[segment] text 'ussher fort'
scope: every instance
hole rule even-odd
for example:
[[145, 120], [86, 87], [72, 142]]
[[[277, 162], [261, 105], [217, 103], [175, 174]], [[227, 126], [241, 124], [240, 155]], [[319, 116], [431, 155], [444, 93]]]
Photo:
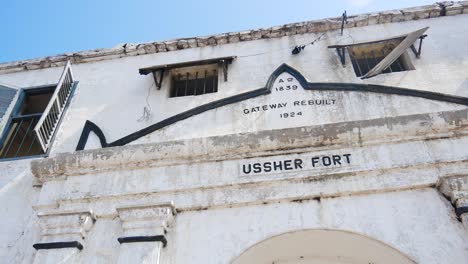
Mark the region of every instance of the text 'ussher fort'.
[[257, 162], [242, 164], [242, 173], [245, 175], [254, 174], [258, 174], [274, 172], [278, 172], [300, 170], [307, 170], [320, 167], [335, 167], [340, 166], [347, 165], [351, 164], [351, 154], [337, 154], [333, 155], [314, 156], [310, 158], [302, 158], [286, 159], [273, 161]]

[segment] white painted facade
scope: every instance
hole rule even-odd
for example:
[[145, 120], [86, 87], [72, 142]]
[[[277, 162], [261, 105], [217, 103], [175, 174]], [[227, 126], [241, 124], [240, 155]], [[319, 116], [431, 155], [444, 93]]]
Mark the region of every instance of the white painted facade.
[[[468, 213], [461, 213], [468, 204], [468, 109], [466, 105], [411, 96], [360, 91], [327, 91], [305, 87], [312, 83], [338, 83], [375, 84], [443, 94], [463, 99], [468, 97], [468, 52], [466, 33], [468, 29], [468, 3], [463, 1], [383, 13], [363, 15], [352, 18], [341, 36], [339, 28], [320, 30], [321, 22], [303, 22], [312, 32], [283, 33], [286, 27], [268, 29], [280, 35], [254, 39], [243, 38], [247, 33], [230, 33], [213, 45], [192, 47], [188, 38], [185, 48], [168, 48], [182, 40], [165, 42], [167, 52], [158, 52], [158, 43], [146, 54], [119, 52], [95, 51], [99, 58], [72, 62], [79, 56], [85, 57], [93, 51], [61, 56], [71, 60], [75, 79], [79, 82], [59, 127], [48, 157], [0, 162], [0, 198], [2, 222], [0, 226], [0, 259], [5, 263], [455, 263], [468, 263]], [[382, 74], [365, 80], [356, 77], [348, 55], [344, 67], [334, 49], [328, 49], [329, 45], [358, 43], [400, 36], [428, 26], [420, 58], [407, 51], [416, 70]], [[165, 76], [161, 89], [156, 89], [152, 75], [139, 75], [138, 69], [150, 66], [201, 60], [236, 55], [228, 70], [228, 81], [219, 80], [218, 92], [204, 95], [169, 98], [169, 77]], [[109, 143], [190, 109], [264, 87], [272, 92], [205, 111], [143, 136], [123, 146], [102, 148], [96, 135], [91, 133], [84, 151], [75, 151], [86, 119], [98, 125]], [[56, 83], [63, 68], [57, 57], [0, 65], [0, 83], [20, 88]], [[35, 250], [32, 245], [73, 241], [81, 244], [83, 248], [70, 247]], [[159, 241], [131, 242], [118, 238], [152, 237]], [[292, 48], [315, 41], [299, 54], [291, 55]], [[268, 87], [267, 82], [278, 67], [282, 69]], [[151, 115], [146, 119], [141, 119], [144, 107], [149, 107]], [[281, 91], [282, 81], [297, 88]], [[277, 162], [278, 170], [267, 169]], [[1, 121], [2, 130], [9, 113]]]

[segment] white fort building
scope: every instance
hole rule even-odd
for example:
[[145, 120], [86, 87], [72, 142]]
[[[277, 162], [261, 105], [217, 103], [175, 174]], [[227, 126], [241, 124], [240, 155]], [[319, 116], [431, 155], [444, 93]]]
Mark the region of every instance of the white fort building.
[[276, 27], [159, 42], [120, 45], [116, 47], [0, 64], [0, 217], [0, 263], [232, 263], [319, 264], [330, 263], [380, 264], [384, 263], [467, 264], [468, 257], [468, 1], [440, 3], [418, 7], [290, 24]]

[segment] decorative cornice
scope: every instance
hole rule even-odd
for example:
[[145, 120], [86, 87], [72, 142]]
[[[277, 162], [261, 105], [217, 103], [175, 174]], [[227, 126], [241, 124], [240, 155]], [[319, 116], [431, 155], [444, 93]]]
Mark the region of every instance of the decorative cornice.
[[[334, 17], [325, 19], [303, 22], [287, 24], [268, 28], [226, 33], [201, 37], [185, 38], [159, 42], [154, 42], [134, 44], [127, 43], [113, 48], [91, 50], [27, 60], [4, 63], [0, 64], [0, 73], [6, 73], [62, 66], [69, 60], [74, 64], [92, 62], [139, 55], [150, 54], [201, 47], [212, 46], [263, 39], [270, 39], [299, 34], [324, 32], [341, 29], [341, 17]], [[361, 27], [371, 25], [408, 21], [433, 18], [441, 16], [448, 16], [468, 13], [468, 1], [464, 1], [454, 2], [450, 1], [435, 4], [409, 8], [357, 15], [353, 16], [348, 16], [348, 24], [344, 24], [346, 28]]]
[[[381, 118], [369, 120], [352, 121], [329, 124], [227, 135], [138, 145], [131, 145], [91, 150], [87, 150], [71, 153], [63, 153], [53, 158], [32, 161], [31, 166], [32, 174], [42, 182], [56, 179], [62, 177], [87, 174], [94, 174], [107, 171], [136, 169], [144, 167], [156, 167], [198, 162], [219, 161], [231, 159], [248, 158], [269, 155], [273, 152], [279, 155], [290, 152], [307, 151], [310, 147], [316, 150], [325, 148], [354, 145], [358, 141], [361, 147], [371, 144], [384, 144], [388, 142], [401, 142], [419, 140], [427, 140], [455, 135], [464, 136], [468, 118], [468, 109], [425, 114]], [[278, 151], [278, 143], [283, 147]], [[380, 133], [375, 133], [377, 127]]]
[[439, 191], [451, 200], [455, 208], [455, 213], [457, 217], [461, 220], [464, 225], [468, 228], [468, 175], [463, 175], [459, 176], [455, 176], [443, 178], [439, 181], [438, 186]]
[[175, 209], [172, 203], [168, 203], [166, 204], [162, 204], [138, 206], [119, 208], [116, 209], [122, 224], [123, 236], [118, 238], [119, 243], [152, 242], [161, 242], [165, 247], [167, 243], [166, 236], [167, 230], [170, 226], [176, 213]]
[[38, 213], [38, 216], [41, 229], [41, 241], [32, 246], [37, 250], [41, 249], [74, 248], [82, 249], [83, 247], [82, 242], [93, 225], [96, 219], [92, 211], [66, 211], [64, 212]]
[[468, 198], [468, 175], [458, 175], [460, 176], [455, 176], [444, 178], [442, 178], [438, 184], [438, 189], [454, 203], [463, 198]]

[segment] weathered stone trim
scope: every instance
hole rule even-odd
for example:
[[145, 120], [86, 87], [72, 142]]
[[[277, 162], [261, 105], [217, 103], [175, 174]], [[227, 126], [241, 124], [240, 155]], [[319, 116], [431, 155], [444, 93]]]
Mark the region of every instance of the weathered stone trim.
[[43, 212], [39, 212], [37, 215], [39, 219], [39, 223], [41, 228], [41, 241], [32, 245], [36, 249], [48, 249], [71, 248], [77, 248], [81, 250], [83, 247], [82, 242], [93, 225], [96, 219], [94, 213], [88, 210], [76, 210], [74, 211], [65, 211]]
[[[340, 29], [341, 25], [341, 17], [336, 17], [324, 19], [304, 22], [294, 23], [262, 29], [257, 29], [238, 32], [234, 32], [202, 37], [184, 38], [166, 41], [134, 44], [128, 43], [113, 48], [105, 49], [99, 49], [39, 58], [5, 63], [0, 64], [0, 74], [62, 66], [69, 60], [74, 64], [106, 60], [130, 56], [134, 56], [192, 48], [221, 45], [245, 41], [249, 41], [263, 39], [269, 39], [307, 33], [316, 33]], [[458, 2], [445, 2], [436, 4], [407, 8], [399, 10], [392, 10], [366, 14], [357, 15], [348, 17], [348, 24], [344, 25], [347, 28], [360, 27], [371, 25], [399, 22], [432, 18], [441, 16], [442, 10], [446, 10], [443, 15], [456, 15], [468, 13], [468, 1], [460, 1]]]
[[137, 206], [116, 208], [121, 222], [124, 233], [124, 236], [117, 239], [120, 244], [126, 243], [147, 242], [162, 242], [164, 248], [166, 246], [167, 242], [165, 235], [174, 218], [176, 212], [173, 203], [166, 203], [164, 204], [144, 205]]
[[459, 220], [468, 228], [468, 175], [464, 174], [466, 175], [447, 177], [443, 178], [439, 181], [438, 186], [439, 191], [444, 195], [449, 198], [453, 205], [455, 209], [455, 213]]
[[[88, 174], [121, 169], [125, 170], [141, 168], [141, 166], [152, 167], [168, 166], [177, 164], [206, 162], [215, 160], [220, 161], [235, 158], [244, 158], [283, 153], [303, 151], [312, 148], [317, 151], [324, 148], [348, 146], [359, 142], [360, 146], [398, 142], [406, 142], [418, 140], [427, 140], [447, 137], [462, 136], [467, 134], [466, 128], [468, 117], [468, 109], [453, 111], [373, 119], [303, 127], [282, 129], [184, 140], [137, 145], [132, 145], [93, 150], [88, 150], [71, 153], [63, 153], [53, 158], [37, 160], [31, 163], [31, 168], [33, 175], [43, 182], [66, 176]], [[283, 146], [280, 152], [277, 148], [279, 143]]]
[[[213, 209], [260, 205], [264, 203], [279, 203], [300, 202], [306, 200], [319, 200], [325, 198], [359, 195], [421, 189], [434, 188], [439, 177], [449, 177], [455, 171], [459, 172], [462, 165], [464, 173], [468, 171], [468, 164], [457, 162], [442, 162], [437, 164], [420, 165], [407, 167], [401, 167], [376, 171], [371, 170], [348, 173], [331, 173], [320, 177], [291, 175], [280, 179], [273, 179], [251, 182], [235, 182], [231, 184], [224, 184], [192, 188], [178, 188], [162, 191], [154, 191], [148, 187], [148, 191], [137, 192], [123, 192], [117, 196], [113, 195], [93, 193], [91, 198], [87, 192], [79, 195], [61, 197], [51, 200], [40, 201], [35, 207], [50, 207], [51, 203], [58, 204], [64, 208], [93, 208], [100, 219], [105, 218], [112, 219], [118, 216], [115, 208], [116, 198], [122, 204], [128, 206], [151, 202], [162, 202], [170, 198], [177, 204], [177, 212], [194, 211]], [[211, 198], [229, 194], [223, 199], [213, 199]], [[444, 167], [444, 171], [439, 171], [439, 167]]]

